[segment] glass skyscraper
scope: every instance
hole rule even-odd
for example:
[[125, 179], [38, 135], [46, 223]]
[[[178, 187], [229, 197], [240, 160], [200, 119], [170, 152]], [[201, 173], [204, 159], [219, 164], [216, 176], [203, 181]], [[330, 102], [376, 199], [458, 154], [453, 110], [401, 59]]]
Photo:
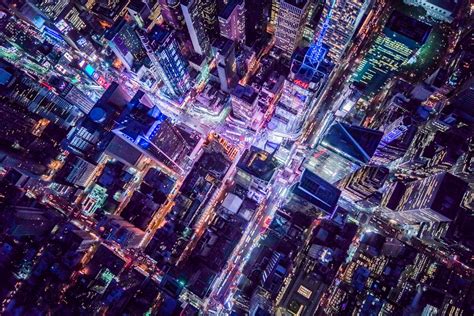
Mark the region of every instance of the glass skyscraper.
[[191, 82], [189, 72], [188, 63], [182, 54], [179, 46], [173, 32], [167, 30], [159, 26], [155, 26], [148, 35], [142, 36], [142, 40], [152, 62], [152, 72], [158, 76], [163, 82], [166, 88], [167, 94], [171, 97], [180, 98], [188, 92], [191, 86]]

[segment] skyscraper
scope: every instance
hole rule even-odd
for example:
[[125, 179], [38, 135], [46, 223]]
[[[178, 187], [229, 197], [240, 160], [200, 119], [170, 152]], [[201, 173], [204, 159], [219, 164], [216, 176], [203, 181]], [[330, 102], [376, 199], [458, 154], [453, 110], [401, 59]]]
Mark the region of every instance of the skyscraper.
[[337, 202], [342, 192], [336, 187], [332, 185], [314, 173], [307, 169], [303, 173], [300, 180], [294, 188], [293, 193], [316, 206], [326, 213], [332, 214], [337, 205]]
[[279, 9], [280, 7], [280, 0], [271, 0], [270, 17], [270, 19], [267, 28], [267, 32], [274, 34], [276, 29], [277, 22]]
[[275, 46], [283, 50], [284, 55], [290, 57], [293, 53], [300, 43], [302, 38], [304, 25], [305, 25], [309, 6], [309, 0], [280, 0], [280, 5], [277, 17], [275, 40]]
[[199, 5], [204, 29], [210, 41], [211, 42], [218, 37], [219, 32], [218, 9], [218, 0], [199, 0]]
[[308, 112], [308, 110], [312, 93], [308, 88], [308, 86], [302, 86], [295, 82], [285, 79], [283, 87], [282, 94], [278, 103], [276, 106], [275, 112], [268, 126], [269, 129], [275, 141], [285, 138], [292, 139], [296, 139], [301, 134], [304, 120]]
[[258, 1], [245, 1], [245, 34], [246, 42], [247, 46], [251, 46], [257, 40], [261, 38], [266, 33], [268, 21], [270, 13], [271, 5], [272, 0], [262, 0]]
[[[333, 6], [329, 23], [323, 42], [325, 44], [329, 47], [328, 56], [334, 60], [338, 60], [344, 52], [346, 47], [360, 23], [370, 1], [364, 0], [350, 0], [346, 1], [332, 0], [327, 0], [324, 5], [322, 17], [326, 16], [331, 6], [331, 2], [335, 2]], [[320, 19], [316, 29], [315, 34], [319, 34], [323, 26], [324, 19]]]
[[314, 36], [315, 35], [317, 30], [316, 27], [321, 18], [323, 7], [323, 3], [322, 3], [318, 1], [310, 1], [308, 11], [306, 22], [304, 28], [303, 35], [303, 39], [309, 43], [313, 42]]
[[456, 113], [464, 120], [470, 122], [474, 122], [474, 110], [472, 106], [474, 103], [474, 77], [472, 77], [467, 80], [459, 87], [454, 95], [449, 99], [449, 103], [454, 107]]
[[317, 173], [320, 177], [333, 184], [357, 170], [370, 161], [371, 157], [374, 153], [383, 135], [382, 132], [357, 126], [351, 125], [336, 121], [332, 126], [330, 126], [317, 147], [313, 156], [308, 158], [308, 166]]
[[370, 162], [379, 165], [387, 165], [403, 156], [407, 151], [415, 137], [418, 127], [412, 123], [412, 118], [404, 116], [397, 119], [385, 129], [385, 133], [374, 154]]
[[279, 143], [283, 139], [295, 139], [301, 135], [305, 120], [310, 110], [314, 100], [318, 97], [327, 80], [328, 76], [333, 69], [334, 65], [323, 58], [315, 64], [310, 65], [306, 64], [307, 59], [305, 53], [308, 49], [299, 49], [293, 56], [289, 78], [284, 81], [281, 97], [276, 107], [275, 112], [268, 126], [269, 130], [274, 142]]
[[147, 156], [159, 163], [166, 166], [175, 171], [181, 172], [187, 150], [189, 146], [182, 134], [157, 107], [152, 105], [143, 91], [138, 91], [129, 103], [118, 119], [118, 123], [113, 130], [115, 134]]
[[456, 216], [459, 209], [462, 199], [468, 188], [467, 183], [455, 176], [449, 173], [441, 173], [419, 180], [411, 182], [406, 185], [403, 193], [398, 192], [398, 203], [392, 206], [393, 210], [386, 208], [384, 210], [384, 215], [394, 219], [402, 223], [413, 224], [425, 222], [444, 222], [453, 220]]
[[392, 74], [400, 68], [403, 63], [407, 62], [414, 53], [426, 42], [431, 30], [431, 26], [425, 23], [405, 15], [395, 10], [388, 20], [383, 30], [377, 37], [359, 66], [353, 78], [354, 81], [360, 83], [365, 86], [364, 93], [368, 96], [374, 95]]
[[245, 42], [245, 0], [230, 0], [224, 8], [219, 14], [219, 22], [220, 34], [225, 37], [238, 42]]
[[228, 92], [235, 86], [237, 80], [236, 73], [235, 48], [235, 43], [231, 40], [224, 37], [220, 37], [214, 41], [212, 45], [213, 55], [216, 56], [218, 76], [219, 78], [221, 90]]
[[195, 52], [200, 55], [206, 55], [209, 53], [210, 45], [210, 41], [204, 25], [201, 8], [201, 6], [198, 0], [185, 0], [181, 2], [181, 6], [185, 21], [188, 32]]
[[66, 8], [69, 4], [69, 0], [40, 0], [37, 4], [38, 9], [45, 14], [54, 22], [61, 14]]
[[166, 88], [166, 92], [172, 97], [179, 98], [186, 94], [191, 87], [189, 71], [189, 66], [187, 61], [182, 54], [174, 33], [165, 29], [160, 26], [156, 26], [147, 34], [140, 35], [144, 45], [152, 64], [152, 71], [158, 78], [162, 80]]
[[354, 202], [358, 202], [368, 198], [382, 187], [389, 175], [389, 171], [386, 167], [380, 166], [369, 166], [364, 166], [343, 179], [338, 183], [338, 187], [342, 192], [342, 196], [347, 199]]
[[146, 51], [139, 37], [137, 28], [135, 24], [124, 19], [121, 19], [115, 23], [113, 27], [107, 32], [106, 37], [109, 41], [109, 45], [117, 57], [128, 71], [138, 71], [138, 69], [146, 63], [149, 62]]
[[49, 120], [50, 121], [64, 128], [68, 128], [76, 124], [82, 115], [78, 108], [55, 93], [45, 85], [38, 83], [28, 76], [24, 76], [14, 83], [11, 90], [10, 98], [27, 107], [29, 111]]

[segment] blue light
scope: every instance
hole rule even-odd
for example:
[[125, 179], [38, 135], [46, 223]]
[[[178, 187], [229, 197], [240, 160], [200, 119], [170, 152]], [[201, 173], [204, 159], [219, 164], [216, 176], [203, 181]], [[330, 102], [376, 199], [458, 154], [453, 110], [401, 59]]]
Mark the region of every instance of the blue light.
[[95, 72], [95, 70], [91, 65], [87, 64], [84, 69], [85, 73], [90, 76], [92, 77]]
[[143, 138], [140, 138], [139, 143], [138, 141], [138, 145], [142, 148], [145, 149], [149, 148], [150, 144], [150, 143], [147, 139]]
[[326, 51], [322, 46], [323, 40], [327, 31], [331, 19], [332, 13], [333, 8], [336, 0], [332, 0], [329, 9], [322, 27], [320, 32], [315, 42], [311, 45], [306, 54], [305, 59], [309, 61], [310, 63], [314, 65], [322, 61], [325, 55]]
[[51, 36], [52, 37], [59, 39], [62, 39], [61, 35], [56, 32], [50, 28], [46, 26], [44, 30], [45, 30], [46, 34]]

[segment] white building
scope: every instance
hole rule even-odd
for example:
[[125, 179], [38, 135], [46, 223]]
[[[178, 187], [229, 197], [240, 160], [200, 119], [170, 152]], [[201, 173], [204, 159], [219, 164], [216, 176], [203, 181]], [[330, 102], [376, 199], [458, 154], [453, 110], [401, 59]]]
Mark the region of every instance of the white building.
[[426, 11], [428, 15], [434, 19], [444, 21], [449, 23], [453, 21], [455, 14], [460, 3], [460, 0], [404, 0], [404, 4], [405, 3], [409, 5], [419, 6], [423, 7]]

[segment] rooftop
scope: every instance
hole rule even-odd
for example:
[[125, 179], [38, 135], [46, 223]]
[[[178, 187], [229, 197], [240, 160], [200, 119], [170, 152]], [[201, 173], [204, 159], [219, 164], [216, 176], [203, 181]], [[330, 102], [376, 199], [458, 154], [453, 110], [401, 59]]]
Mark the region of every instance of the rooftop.
[[425, 1], [433, 5], [446, 10], [449, 11], [454, 11], [459, 3], [461, 3], [459, 1], [451, 0], [427, 0]]
[[318, 207], [327, 212], [332, 212], [336, 206], [340, 195], [341, 191], [314, 173], [306, 169], [303, 174], [299, 183], [293, 188], [293, 193]]
[[403, 14], [398, 11], [394, 11], [387, 22], [386, 27], [393, 31], [406, 37], [420, 44], [425, 43], [431, 31], [431, 26], [423, 22]]
[[212, 43], [212, 48], [217, 51], [221, 54], [225, 56], [227, 56], [231, 50], [234, 44], [234, 42], [226, 37], [220, 36]]
[[241, 5], [243, 5], [243, 0], [230, 0], [221, 12], [220, 11], [219, 17], [227, 20], [230, 16], [236, 7], [236, 6]]
[[304, 8], [305, 6], [308, 2], [307, 0], [281, 0], [284, 1], [286, 3], [291, 5], [300, 9]]
[[238, 167], [244, 171], [265, 181], [269, 181], [272, 177], [278, 167], [279, 166], [274, 158], [267, 152], [256, 147], [252, 146], [251, 148], [246, 151], [241, 159], [238, 164]]
[[368, 162], [374, 153], [383, 135], [383, 132], [376, 130], [355, 126], [351, 126], [344, 123], [337, 122], [330, 127], [327, 133], [323, 138], [322, 145], [326, 147], [330, 147], [338, 153], [348, 158], [358, 160], [356, 161]]
[[247, 102], [251, 104], [252, 103], [254, 102], [258, 95], [257, 91], [250, 86], [243, 86], [239, 84], [236, 87], [232, 92], [232, 96], [234, 96]]
[[164, 28], [158, 25], [155, 25], [148, 34], [148, 37], [150, 41], [150, 45], [155, 49], [156, 49], [165, 43], [166, 39], [171, 35], [171, 32]]

